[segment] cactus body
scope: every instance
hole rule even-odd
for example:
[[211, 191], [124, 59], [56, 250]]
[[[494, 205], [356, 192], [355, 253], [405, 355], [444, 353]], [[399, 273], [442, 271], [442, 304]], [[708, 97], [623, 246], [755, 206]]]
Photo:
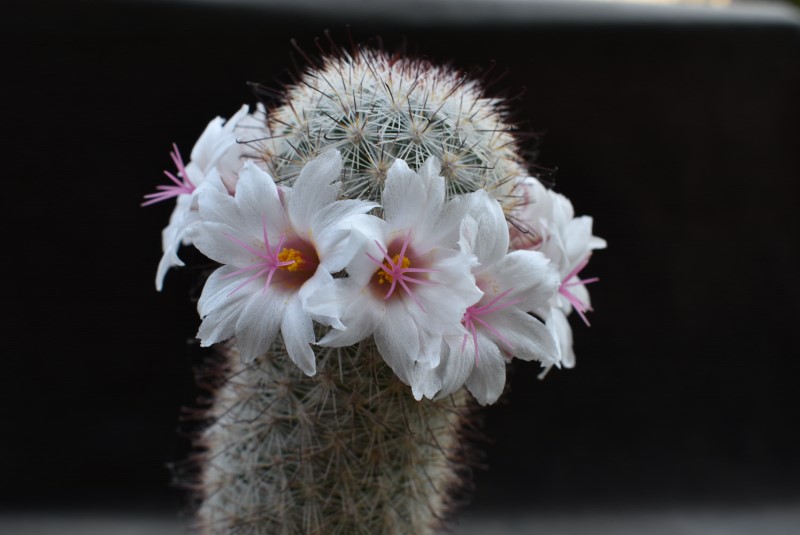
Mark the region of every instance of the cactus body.
[[270, 112], [268, 122], [269, 138], [252, 143], [253, 156], [264, 161], [267, 169], [276, 179], [291, 183], [306, 163], [326, 150], [338, 149], [344, 160], [342, 196], [346, 198], [380, 201], [380, 193], [388, 169], [398, 157], [415, 169], [431, 156], [438, 160], [450, 195], [486, 189], [501, 201], [510, 193], [512, 179], [525, 174], [510, 127], [505, 121], [501, 101], [484, 97], [478, 83], [459, 73], [418, 60], [391, 57], [363, 50], [354, 56], [345, 55], [325, 60], [319, 69], [310, 70], [299, 82], [287, 91], [286, 104]]
[[[242, 365], [234, 344], [224, 345], [227, 379], [217, 391], [208, 415], [213, 421], [200, 440], [205, 451], [201, 469], [199, 523], [206, 533], [277, 534], [426, 534], [439, 528], [453, 502], [451, 491], [462, 482], [464, 447], [461, 432], [470, 415], [471, 399], [463, 389], [444, 399], [415, 401], [408, 386], [398, 380], [369, 339], [353, 347], [341, 349], [318, 348], [316, 376], [307, 377], [289, 360], [280, 342], [252, 364]], [[441, 164], [449, 196], [485, 188], [507, 207], [513, 178], [525, 173], [498, 101], [483, 97], [476, 83], [450, 71], [423, 62], [391, 58], [371, 51], [326, 60], [287, 91], [285, 104], [268, 112], [263, 133], [239, 136], [248, 145], [244, 153], [268, 171], [277, 182], [292, 183], [306, 163], [328, 149], [339, 149], [344, 160], [342, 197], [379, 201], [385, 174], [396, 158], [403, 158], [413, 169], [433, 155]]]
[[318, 374], [307, 378], [279, 347], [250, 365], [243, 365], [235, 348], [226, 345], [229, 379], [219, 391], [211, 415], [216, 421], [205, 433], [204, 499], [200, 512], [201, 527], [208, 533], [255, 534], [425, 534], [439, 526], [451, 503], [450, 492], [460, 481], [464, 453], [459, 431], [468, 412], [466, 391], [437, 402], [417, 402], [384, 362], [371, 343], [365, 342], [355, 347], [328, 351], [318, 357]]

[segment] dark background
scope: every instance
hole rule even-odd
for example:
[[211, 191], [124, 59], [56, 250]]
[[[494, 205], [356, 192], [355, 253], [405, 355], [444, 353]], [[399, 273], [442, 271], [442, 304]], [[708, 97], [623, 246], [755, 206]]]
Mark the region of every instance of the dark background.
[[609, 240], [609, 249], [596, 254], [586, 274], [602, 278], [593, 288], [592, 328], [573, 320], [578, 367], [537, 380], [535, 365], [516, 365], [505, 402], [485, 410], [487, 471], [477, 471], [473, 510], [507, 506], [550, 511], [588, 508], [795, 503], [800, 496], [800, 431], [798, 427], [798, 301], [800, 138], [800, 16], [785, 10], [750, 11], [563, 4], [442, 7], [420, 1], [409, 7], [353, 3], [334, 9], [227, 7], [161, 2], [33, 2], [6, 5], [0, 24], [4, 134], [2, 167], [3, 369], [0, 373], [0, 509], [116, 508], [178, 510], [186, 504], [183, 492], [172, 486], [169, 464], [183, 460], [189, 446], [179, 412], [196, 398], [192, 369], [206, 353], [191, 342], [199, 322], [189, 297], [198, 278], [191, 269], [172, 270], [160, 295], [152, 285], [170, 205], [140, 209], [141, 196], [160, 184], [172, 141], [187, 152], [210, 119], [257, 101], [247, 81], [278, 88], [303, 61], [289, 40], [313, 53], [326, 28], [339, 46], [379, 38], [387, 48], [446, 62], [495, 82], [488, 94], [512, 97], [513, 117], [522, 130], [542, 135], [524, 138], [523, 149], [542, 166], [555, 169], [556, 189], [571, 198], [578, 214], [593, 215], [596, 234]]

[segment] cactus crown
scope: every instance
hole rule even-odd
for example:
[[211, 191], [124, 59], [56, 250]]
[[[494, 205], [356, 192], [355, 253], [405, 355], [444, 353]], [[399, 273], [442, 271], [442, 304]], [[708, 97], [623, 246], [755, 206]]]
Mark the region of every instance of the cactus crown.
[[380, 201], [382, 186], [391, 165], [400, 157], [413, 168], [418, 168], [430, 157], [435, 157], [441, 165], [441, 175], [445, 178], [448, 196], [485, 189], [501, 202], [509, 193], [512, 179], [525, 174], [510, 127], [500, 100], [485, 97], [477, 82], [463, 73], [433, 65], [423, 60], [393, 57], [371, 50], [359, 50], [353, 55], [341, 51], [338, 56], [325, 58], [318, 69], [308, 70], [286, 93], [285, 104], [269, 112], [268, 137], [251, 142], [251, 155], [264, 161], [271, 175], [291, 184], [306, 163], [326, 150], [338, 149], [344, 158], [343, 197]]

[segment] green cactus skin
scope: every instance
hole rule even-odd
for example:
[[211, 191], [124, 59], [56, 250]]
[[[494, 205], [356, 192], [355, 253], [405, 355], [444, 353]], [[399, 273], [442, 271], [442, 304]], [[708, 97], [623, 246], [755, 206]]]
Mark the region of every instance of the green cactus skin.
[[[208, 415], [211, 421], [201, 438], [198, 525], [203, 532], [217, 534], [431, 534], [442, 528], [469, 471], [466, 430], [475, 429], [474, 401], [464, 389], [445, 399], [415, 401], [408, 386], [400, 382], [384, 362], [370, 339], [350, 349], [317, 348], [317, 375], [307, 378], [290, 360], [279, 343], [253, 364], [243, 365], [232, 341], [222, 347], [228, 379], [218, 388]], [[484, 97], [477, 83], [457, 73], [422, 61], [393, 58], [369, 50], [350, 55], [341, 52], [308, 72], [286, 92], [285, 104], [267, 113], [267, 134], [249, 142], [247, 153], [280, 182], [291, 185], [304, 164], [329, 148], [341, 151], [344, 161], [342, 197], [378, 201], [387, 171], [396, 158], [403, 158], [414, 169], [432, 155], [440, 161], [449, 196], [485, 188], [509, 209], [513, 203], [512, 180], [526, 173], [500, 101]]]

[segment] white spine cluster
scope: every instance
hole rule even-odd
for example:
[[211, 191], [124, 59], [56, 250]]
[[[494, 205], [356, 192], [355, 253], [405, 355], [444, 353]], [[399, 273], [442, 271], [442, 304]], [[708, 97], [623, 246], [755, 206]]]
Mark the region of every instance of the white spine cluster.
[[477, 82], [457, 72], [424, 61], [390, 57], [380, 53], [362, 51], [352, 56], [346, 54], [325, 60], [320, 68], [309, 71], [299, 82], [287, 91], [286, 104], [269, 114], [267, 137], [251, 144], [251, 155], [264, 161], [270, 174], [291, 183], [305, 164], [328, 149], [339, 150], [344, 159], [343, 198], [380, 201], [381, 188], [391, 166], [398, 157], [416, 169], [432, 156], [438, 160], [450, 196], [485, 189], [501, 202], [509, 194], [514, 178], [525, 174], [509, 124], [505, 120], [501, 101], [485, 97]]
[[445, 513], [453, 507], [451, 492], [460, 485], [465, 466], [464, 419], [470, 416], [464, 389], [442, 401], [415, 402], [369, 341], [353, 347], [323, 350], [318, 359], [318, 373], [311, 378], [302, 373], [278, 344], [270, 354], [244, 365], [233, 345], [225, 345], [222, 351], [229, 364], [209, 415], [214, 421], [201, 440], [207, 452], [200, 457], [202, 472], [199, 526], [204, 533], [286, 535], [426, 534], [442, 527]]

